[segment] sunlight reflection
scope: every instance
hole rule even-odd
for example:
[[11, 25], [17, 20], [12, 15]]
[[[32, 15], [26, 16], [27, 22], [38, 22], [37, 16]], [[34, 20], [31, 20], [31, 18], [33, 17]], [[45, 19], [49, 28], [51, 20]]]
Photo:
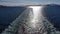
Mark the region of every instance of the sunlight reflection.
[[36, 25], [36, 23], [39, 23], [37, 21], [41, 18], [38, 16], [42, 16], [42, 12], [40, 11], [42, 11], [42, 7], [40, 6], [30, 6], [27, 8], [32, 8], [33, 12], [33, 19], [31, 21], [31, 27], [32, 25], [35, 29]]

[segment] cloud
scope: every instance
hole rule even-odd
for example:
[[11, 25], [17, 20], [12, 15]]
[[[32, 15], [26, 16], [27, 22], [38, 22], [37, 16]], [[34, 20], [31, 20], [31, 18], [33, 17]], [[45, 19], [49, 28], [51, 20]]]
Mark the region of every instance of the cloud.
[[33, 5], [39, 4], [39, 3], [33, 0], [0, 0], [0, 5], [11, 6], [20, 6], [24, 5], [22, 6], [26, 5], [30, 5], [35, 4]]
[[2, 2], [19, 2], [17, 3], [24, 2], [35, 2], [37, 0], [0, 0]]
[[11, 2], [13, 3], [9, 2], [0, 2], [0, 5], [9, 6], [20, 6], [31, 5], [38, 5], [40, 3], [34, 2], [23, 2], [25, 3], [21, 2], [19, 3], [15, 3]]
[[[54, 2], [51, 0], [51, 1], [48, 1], [48, 0], [44, 1], [44, 0], [0, 0], [0, 5], [5, 5], [5, 6], [25, 6], [26, 5], [50, 4], [50, 3], [56, 3], [59, 4], [60, 2]], [[52, 2], [51, 2], [52, 1]]]

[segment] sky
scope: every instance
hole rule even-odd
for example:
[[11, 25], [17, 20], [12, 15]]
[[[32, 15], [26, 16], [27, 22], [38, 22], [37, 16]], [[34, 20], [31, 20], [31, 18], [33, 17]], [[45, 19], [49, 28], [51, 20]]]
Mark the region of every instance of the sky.
[[0, 0], [0, 5], [14, 6], [22, 5], [26, 5], [35, 4], [33, 5], [44, 4], [42, 5], [47, 4], [53, 4], [51, 3], [56, 4], [60, 4], [60, 0]]

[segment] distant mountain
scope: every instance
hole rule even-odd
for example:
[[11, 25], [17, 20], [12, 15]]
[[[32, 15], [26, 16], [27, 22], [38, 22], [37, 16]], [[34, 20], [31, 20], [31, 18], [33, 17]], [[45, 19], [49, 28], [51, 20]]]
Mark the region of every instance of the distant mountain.
[[0, 7], [8, 7], [6, 6], [0, 5]]
[[21, 7], [32, 6], [60, 6], [60, 5], [56, 4], [48, 4], [44, 5], [40, 4], [41, 5], [31, 5], [19, 6], [8, 6], [0, 5], [0, 7]]
[[44, 6], [60, 6], [60, 5], [56, 4], [48, 4], [46, 5]]
[[25, 6], [8, 6], [0, 5], [0, 7], [27, 7]]

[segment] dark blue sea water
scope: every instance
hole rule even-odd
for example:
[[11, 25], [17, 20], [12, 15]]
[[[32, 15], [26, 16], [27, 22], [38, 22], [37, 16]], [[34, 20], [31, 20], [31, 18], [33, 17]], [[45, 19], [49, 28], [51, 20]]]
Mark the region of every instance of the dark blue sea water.
[[[0, 32], [1, 32], [6, 28], [7, 28], [9, 24], [17, 18], [26, 8], [24, 7], [0, 7]], [[59, 30], [60, 28], [60, 6], [54, 6], [56, 5], [52, 6], [44, 6], [43, 11], [47, 14], [45, 15], [47, 18], [54, 26], [55, 27]]]
[[60, 30], [60, 5], [55, 5], [51, 6], [45, 6], [43, 12], [44, 10], [48, 19], [54, 26], [55, 28], [56, 26], [57, 30]]
[[17, 18], [26, 8], [24, 7], [0, 7], [0, 32], [1, 32], [6, 28], [7, 28], [9, 24]]

